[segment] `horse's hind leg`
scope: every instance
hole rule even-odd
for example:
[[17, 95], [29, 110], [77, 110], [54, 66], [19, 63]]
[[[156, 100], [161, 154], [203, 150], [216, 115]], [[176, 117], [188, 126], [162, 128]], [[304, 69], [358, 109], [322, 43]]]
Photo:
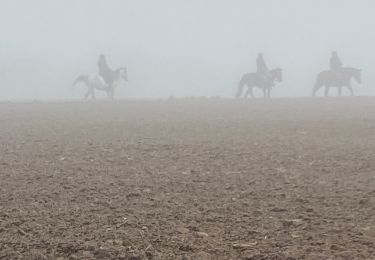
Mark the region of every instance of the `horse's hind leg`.
[[93, 88], [90, 92], [92, 99], [95, 100], [96, 99], [95, 94], [95, 92]]
[[350, 96], [354, 96], [354, 94], [352, 86], [349, 85], [347, 86], [350, 92]]
[[268, 88], [267, 91], [267, 97], [270, 98], [271, 98], [271, 88]]
[[109, 88], [106, 92], [107, 92], [107, 97], [111, 100], [115, 99], [114, 98], [114, 89], [113, 88]]
[[85, 94], [84, 99], [87, 100], [91, 93], [91, 91], [89, 88]]
[[338, 96], [341, 97], [342, 95], [342, 87], [338, 87]]
[[328, 97], [329, 95], [329, 86], [325, 86], [325, 97]]
[[235, 96], [237, 99], [241, 97], [242, 91], [242, 87], [239, 87], [237, 91], [236, 96]]
[[250, 93], [250, 88], [248, 88], [245, 93], [244, 96], [245, 99], [247, 99]]
[[316, 92], [323, 86], [317, 82], [316, 82], [314, 86], [312, 96], [315, 97], [316, 96]]
[[254, 98], [253, 89], [252, 87], [248, 87], [248, 89], [245, 94], [245, 98], [249, 98], [248, 97], [250, 94], [251, 98]]
[[[244, 85], [241, 81], [238, 86], [238, 89], [236, 94], [236, 98], [240, 98], [242, 94], [243, 90], [243, 88], [245, 85], [245, 83]], [[246, 98], [246, 93], [245, 96]]]
[[253, 88], [250, 88], [249, 90], [251, 97], [251, 98], [255, 98], [253, 91]]

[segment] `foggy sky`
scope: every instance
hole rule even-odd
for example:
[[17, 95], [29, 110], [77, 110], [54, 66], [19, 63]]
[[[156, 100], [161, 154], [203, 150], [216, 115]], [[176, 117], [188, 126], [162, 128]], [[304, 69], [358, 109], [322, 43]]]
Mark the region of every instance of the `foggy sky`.
[[353, 87], [356, 95], [375, 95], [375, 62], [374, 58], [375, 38], [375, 1], [369, 0], [174, 0], [0, 0], [0, 99], [61, 98], [81, 98], [84, 91], [84, 86], [71, 89], [71, 83], [78, 74], [95, 73], [98, 55], [104, 52], [111, 67], [128, 66], [129, 82], [117, 90], [117, 97], [139, 97], [143, 98], [177, 96], [232, 96], [242, 74], [255, 71], [255, 59], [258, 52], [263, 52], [269, 67], [282, 67], [285, 81], [275, 88], [274, 96], [310, 96], [315, 78], [318, 72], [327, 68], [331, 50], [337, 50], [345, 66], [363, 68], [363, 84]]

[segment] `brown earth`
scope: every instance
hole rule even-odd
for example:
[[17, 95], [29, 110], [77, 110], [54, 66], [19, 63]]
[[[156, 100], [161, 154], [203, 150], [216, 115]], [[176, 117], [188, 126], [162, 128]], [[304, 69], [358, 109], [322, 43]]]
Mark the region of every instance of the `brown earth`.
[[195, 99], [160, 101], [84, 102], [36, 103], [0, 103], [0, 259], [126, 259], [130, 260], [151, 259], [207, 260], [212, 259], [375, 259], [375, 98], [362, 98], [246, 100]]

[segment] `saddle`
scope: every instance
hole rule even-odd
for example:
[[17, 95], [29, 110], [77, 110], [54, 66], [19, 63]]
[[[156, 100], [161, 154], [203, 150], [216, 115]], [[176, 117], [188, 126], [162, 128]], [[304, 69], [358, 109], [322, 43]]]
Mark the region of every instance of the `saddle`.
[[274, 83], [272, 81], [271, 75], [268, 74], [270, 73], [258, 73], [259, 78], [260, 78], [263, 83], [262, 85], [266, 87], [270, 86], [271, 87], [275, 86], [274, 85]]
[[332, 74], [333, 72], [335, 76], [340, 80], [345, 80], [345, 76], [343, 71], [339, 70], [331, 70]]

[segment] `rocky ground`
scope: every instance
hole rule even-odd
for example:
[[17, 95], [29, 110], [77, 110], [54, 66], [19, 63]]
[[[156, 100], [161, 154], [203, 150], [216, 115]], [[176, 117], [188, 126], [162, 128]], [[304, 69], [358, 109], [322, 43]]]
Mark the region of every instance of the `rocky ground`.
[[244, 100], [196, 99], [156, 101], [0, 103], [0, 259], [124, 259], [128, 260], [159, 259], [195, 260], [238, 259], [256, 260], [265, 259], [375, 259], [375, 98], [318, 98], [314, 99]]

